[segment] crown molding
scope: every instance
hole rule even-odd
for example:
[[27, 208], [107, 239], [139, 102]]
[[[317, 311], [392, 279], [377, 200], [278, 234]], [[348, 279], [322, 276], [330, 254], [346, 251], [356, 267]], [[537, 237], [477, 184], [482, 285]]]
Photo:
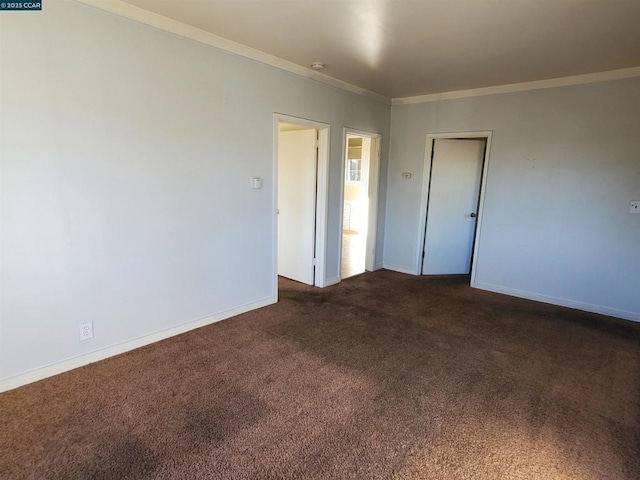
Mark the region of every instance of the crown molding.
[[640, 77], [640, 67], [633, 67], [631, 68], [622, 69], [550, 79], [518, 83], [472, 89], [446, 92], [399, 98], [392, 98], [392, 105], [403, 105], [473, 97], [510, 93], [541, 89], [587, 84], [629, 78]]
[[640, 66], [616, 70], [549, 79], [464, 90], [452, 91], [391, 99], [382, 95], [324, 74], [248, 46], [227, 39], [206, 31], [118, 0], [75, 0], [75, 1], [130, 20], [208, 45], [223, 51], [250, 59], [315, 81], [389, 105], [404, 105], [509, 93], [594, 83], [629, 78], [640, 77]]
[[181, 22], [149, 11], [124, 2], [120, 0], [75, 0], [78, 2], [145, 25], [149, 26], [240, 56], [316, 81], [320, 83], [334, 87], [389, 105], [392, 103], [390, 98], [313, 70], [264, 52]]

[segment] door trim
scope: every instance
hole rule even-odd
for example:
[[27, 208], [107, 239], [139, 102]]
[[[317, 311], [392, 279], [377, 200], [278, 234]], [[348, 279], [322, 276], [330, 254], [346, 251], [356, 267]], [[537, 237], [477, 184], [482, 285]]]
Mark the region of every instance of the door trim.
[[365, 271], [372, 271], [376, 269], [375, 261], [378, 212], [378, 205], [380, 169], [381, 145], [382, 135], [379, 133], [371, 132], [345, 127], [343, 133], [341, 167], [340, 210], [340, 227], [338, 265], [339, 278], [341, 282], [340, 276], [342, 257], [342, 227], [344, 219], [344, 214], [345, 170], [347, 135], [353, 135], [370, 138], [372, 143], [372, 151], [374, 146], [376, 150], [375, 155], [370, 156], [368, 193], [369, 197], [369, 204], [365, 264]]
[[326, 244], [327, 232], [329, 153], [330, 125], [325, 123], [279, 113], [273, 113], [273, 130], [272, 175], [274, 187], [272, 194], [273, 244], [272, 249], [273, 291], [276, 298], [278, 294], [277, 255], [277, 217], [278, 187], [277, 183], [278, 175], [278, 123], [289, 123], [317, 129], [318, 133], [317, 183], [315, 221], [315, 259], [314, 286], [322, 287], [327, 286], [326, 277]]
[[475, 276], [481, 232], [485, 195], [487, 184], [487, 175], [489, 163], [492, 135], [492, 131], [468, 131], [466, 132], [458, 132], [431, 134], [426, 135], [422, 185], [421, 192], [421, 199], [418, 224], [419, 232], [419, 240], [416, 253], [415, 274], [421, 276], [422, 268], [422, 252], [424, 248], [427, 217], [429, 186], [431, 175], [431, 158], [434, 140], [439, 139], [472, 138], [486, 139], [486, 145], [483, 162], [476, 226], [473, 245], [471, 268], [471, 283], [475, 283]]

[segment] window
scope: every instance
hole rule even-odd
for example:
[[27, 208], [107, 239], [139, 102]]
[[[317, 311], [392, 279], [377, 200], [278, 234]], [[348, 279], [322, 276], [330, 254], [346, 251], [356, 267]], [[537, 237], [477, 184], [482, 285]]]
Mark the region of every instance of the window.
[[346, 168], [345, 181], [348, 183], [359, 183], [362, 181], [361, 174], [361, 159], [347, 159], [346, 164]]

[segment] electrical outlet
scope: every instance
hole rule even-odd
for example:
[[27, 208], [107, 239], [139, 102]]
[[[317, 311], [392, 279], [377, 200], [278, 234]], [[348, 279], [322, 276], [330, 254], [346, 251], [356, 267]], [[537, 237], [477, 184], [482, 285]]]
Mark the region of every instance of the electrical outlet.
[[92, 322], [88, 322], [90, 323], [79, 324], [80, 341], [82, 341], [87, 340], [93, 338], [93, 327]]
[[640, 214], [640, 201], [631, 201], [630, 206], [630, 213], [635, 214]]

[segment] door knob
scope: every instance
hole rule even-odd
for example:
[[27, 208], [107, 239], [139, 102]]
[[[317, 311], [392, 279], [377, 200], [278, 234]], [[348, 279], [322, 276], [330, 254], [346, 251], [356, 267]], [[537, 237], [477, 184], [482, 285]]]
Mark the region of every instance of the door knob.
[[471, 218], [475, 218], [477, 216], [475, 212], [474, 214], [473, 211], [470, 215]]

